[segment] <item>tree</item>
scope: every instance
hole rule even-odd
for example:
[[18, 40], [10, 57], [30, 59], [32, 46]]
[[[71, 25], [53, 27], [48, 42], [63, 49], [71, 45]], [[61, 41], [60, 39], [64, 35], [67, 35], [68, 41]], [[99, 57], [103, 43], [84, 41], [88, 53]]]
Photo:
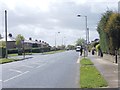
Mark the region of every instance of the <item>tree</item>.
[[75, 48], [75, 46], [73, 45], [67, 45], [67, 49], [72, 50], [76, 49]]
[[23, 36], [20, 34], [18, 34], [16, 38], [16, 40], [15, 44], [19, 47], [21, 47], [22, 41], [23, 39], [24, 41], [24, 36]]
[[110, 17], [106, 26], [105, 31], [108, 36], [109, 40], [108, 39], [109, 43], [108, 41], [109, 45], [108, 43], [109, 47], [111, 54], [115, 54], [115, 50], [118, 50], [120, 47], [120, 37], [119, 39], [120, 33], [120, 14], [116, 13], [113, 13]]
[[76, 46], [81, 45], [83, 45], [85, 43], [85, 39], [81, 38], [79, 38], [76, 42]]
[[5, 41], [0, 41], [0, 48], [5, 48], [6, 46], [6, 45]]
[[108, 21], [110, 17], [113, 12], [111, 11], [107, 11], [103, 14], [102, 15], [102, 16], [98, 24], [97, 29], [97, 30], [99, 34], [100, 39], [100, 43], [101, 49], [104, 51], [102, 52], [108, 53], [109, 51], [108, 42], [109, 38], [105, 31], [106, 26]]

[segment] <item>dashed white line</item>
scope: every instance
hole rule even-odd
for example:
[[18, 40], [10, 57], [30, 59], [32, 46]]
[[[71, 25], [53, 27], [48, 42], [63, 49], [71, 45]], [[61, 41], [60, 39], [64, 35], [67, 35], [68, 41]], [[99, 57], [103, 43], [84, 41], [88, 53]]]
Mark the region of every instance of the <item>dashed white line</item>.
[[45, 65], [46, 64], [43, 64], [37, 67], [35, 68], [39, 68]]
[[38, 63], [34, 63], [32, 64], [41, 65]]
[[4, 82], [6, 82], [10, 80], [14, 79], [23, 75], [29, 72], [30, 71], [26, 71], [26, 72], [20, 74], [8, 79], [3, 81]]
[[22, 71], [17, 70], [13, 69], [9, 69], [10, 71], [19, 72], [17, 73], [22, 73]]
[[24, 65], [22, 65], [22, 66], [30, 68], [34, 68], [32, 66]]

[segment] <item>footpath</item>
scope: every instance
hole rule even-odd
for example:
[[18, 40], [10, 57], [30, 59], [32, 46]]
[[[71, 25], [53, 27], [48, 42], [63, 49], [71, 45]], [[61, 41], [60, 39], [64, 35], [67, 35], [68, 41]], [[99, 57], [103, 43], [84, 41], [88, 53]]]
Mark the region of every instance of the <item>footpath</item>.
[[[100, 72], [108, 83], [108, 88], [118, 88], [118, 64], [112, 63], [114, 62], [111, 62], [102, 58], [97, 56], [98, 55], [91, 55], [91, 54], [87, 57], [90, 58], [92, 62], [93, 62], [96, 67]], [[119, 64], [120, 61], [118, 62]]]

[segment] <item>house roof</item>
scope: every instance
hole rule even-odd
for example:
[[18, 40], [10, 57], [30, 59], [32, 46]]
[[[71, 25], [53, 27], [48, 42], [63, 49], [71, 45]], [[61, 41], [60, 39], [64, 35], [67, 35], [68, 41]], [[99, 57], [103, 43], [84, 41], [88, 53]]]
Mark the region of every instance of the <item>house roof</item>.
[[[7, 41], [16, 41], [14, 37], [11, 37], [7, 36]], [[6, 38], [4, 36], [1, 40], [0, 38], [0, 41], [6, 41]]]

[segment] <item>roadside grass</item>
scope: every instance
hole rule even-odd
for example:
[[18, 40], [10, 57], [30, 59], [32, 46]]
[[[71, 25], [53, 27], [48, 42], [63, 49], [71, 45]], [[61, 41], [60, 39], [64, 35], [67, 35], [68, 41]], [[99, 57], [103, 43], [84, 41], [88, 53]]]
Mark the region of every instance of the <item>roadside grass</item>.
[[[8, 56], [21, 56], [23, 55], [18, 55], [18, 53], [14, 53], [16, 54], [8, 54]], [[32, 53], [25, 53], [25, 55], [32, 55]]]
[[82, 58], [80, 61], [81, 65], [93, 65], [93, 63], [89, 60], [91, 59], [86, 58]]
[[4, 59], [0, 59], [0, 64], [9, 63], [10, 62], [19, 61], [21, 59], [10, 59], [2, 58]]
[[66, 50], [57, 50], [59, 51], [55, 51], [45, 52], [42, 54], [53, 54], [63, 52]]
[[18, 54], [8, 54], [8, 56], [18, 56]]
[[108, 85], [106, 81], [100, 73], [93, 64], [90, 60], [90, 59], [85, 58], [83, 59], [82, 59], [80, 63], [81, 63], [80, 72], [80, 87], [83, 88], [99, 88], [108, 86]]
[[[67, 50], [59, 50], [57, 51], [53, 51], [47, 52], [43, 52], [43, 54], [53, 54], [63, 52]], [[10, 56], [21, 56], [23, 55], [18, 55], [17, 53], [15, 54], [7, 54]], [[25, 53], [25, 55], [29, 55], [38, 54], [40, 53], [35, 53], [31, 52], [33, 53]]]

